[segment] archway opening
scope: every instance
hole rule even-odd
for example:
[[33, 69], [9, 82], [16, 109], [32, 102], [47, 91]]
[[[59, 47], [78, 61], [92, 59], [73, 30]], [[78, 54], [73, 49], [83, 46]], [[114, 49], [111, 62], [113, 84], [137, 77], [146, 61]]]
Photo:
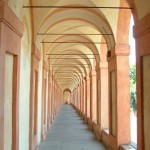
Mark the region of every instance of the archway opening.
[[131, 132], [130, 130], [131, 138], [131, 142], [132, 146], [136, 148], [137, 146], [137, 106], [136, 89], [136, 54], [135, 45], [135, 41], [133, 37], [133, 24], [134, 26], [133, 16], [131, 16], [130, 27], [129, 39], [130, 49], [130, 54], [129, 58], [130, 66], [130, 111], [131, 109], [130, 114], [130, 126]]
[[70, 104], [71, 103], [70, 99], [71, 95], [71, 93], [70, 89], [65, 89], [64, 92], [64, 97], [63, 97], [65, 105], [66, 104]]

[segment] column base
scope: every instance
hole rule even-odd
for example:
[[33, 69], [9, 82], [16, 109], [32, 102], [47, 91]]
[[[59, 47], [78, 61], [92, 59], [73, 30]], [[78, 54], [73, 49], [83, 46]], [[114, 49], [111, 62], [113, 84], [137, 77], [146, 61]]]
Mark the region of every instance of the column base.
[[43, 125], [41, 135], [41, 141], [44, 141], [46, 138], [46, 125]]
[[35, 150], [39, 150], [39, 145], [38, 145], [33, 149]]
[[93, 122], [93, 130], [95, 134], [97, 139], [100, 140], [101, 140], [101, 130], [100, 125], [99, 125], [95, 122]]
[[87, 121], [88, 119], [88, 123], [90, 130], [93, 130], [93, 124], [92, 119], [88, 117]]
[[103, 131], [102, 129], [101, 135], [101, 139], [103, 143], [104, 143], [107, 148], [108, 149], [112, 149], [110, 148], [109, 147], [109, 130], [108, 129], [104, 129]]
[[135, 148], [130, 145], [121, 145], [120, 148], [120, 150], [137, 150]]
[[85, 123], [88, 123], [88, 117], [85, 115], [83, 115], [83, 119]]
[[47, 130], [50, 130], [51, 126], [51, 118], [50, 116], [47, 120], [48, 122], [47, 126]]
[[30, 144], [30, 148], [28, 149], [32, 150], [36, 150], [38, 147], [37, 135], [38, 134], [34, 135]]

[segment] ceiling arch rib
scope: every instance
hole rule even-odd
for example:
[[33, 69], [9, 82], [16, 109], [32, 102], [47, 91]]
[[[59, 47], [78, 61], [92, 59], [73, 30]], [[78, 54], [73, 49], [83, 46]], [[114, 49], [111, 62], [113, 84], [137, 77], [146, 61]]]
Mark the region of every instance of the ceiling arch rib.
[[[60, 61], [56, 63], [52, 63], [51, 62], [52, 66], [58, 67], [56, 66], [68, 66], [66, 65], [73, 66], [77, 66], [83, 69], [86, 75], [87, 73], [87, 67], [91, 70], [92, 69], [91, 67], [91, 63], [88, 58], [87, 55], [77, 50], [66, 50], [62, 52], [57, 54], [52, 54], [49, 56], [55, 57], [57, 60], [57, 56], [59, 59], [59, 56], [63, 58], [67, 57], [66, 56], [70, 58], [72, 57], [75, 58], [74, 56], [83, 58], [84, 59], [85, 57], [86, 61], [85, 63], [82, 63], [82, 61], [76, 60], [68, 61], [68, 65], [66, 60], [64, 61], [60, 59], [62, 61]], [[92, 56], [93, 57], [90, 53], [89, 56]], [[74, 62], [71, 64], [69, 63]], [[84, 65], [88, 65], [86, 66]]]
[[66, 64], [65, 65], [63, 60], [63, 64], [59, 63], [61, 64], [57, 64], [53, 63], [52, 66], [60, 66], [58, 65], [63, 66], [64, 66], [68, 65], [73, 66], [71, 65], [81, 67], [84, 71], [89, 69], [92, 70], [92, 64], [91, 63], [88, 59], [87, 55], [92, 56], [90, 55], [94, 55], [92, 53], [88, 53], [88, 55], [86, 52], [86, 54], [80, 51], [81, 50], [76, 50], [68, 49], [70, 50], [66, 50], [62, 52], [57, 54], [51, 53], [50, 56], [58, 56], [56, 55], [61, 56], [59, 55], [66, 56], [78, 56], [78, 55], [82, 57], [83, 59], [82, 55], [83, 56], [87, 59], [86, 64], [81, 63], [81, 61], [79, 61], [77, 62], [76, 60], [76, 64], [70, 64], [70, 61], [68, 61], [68, 63], [65, 61]]
[[[82, 72], [82, 71], [79, 67], [73, 66], [66, 66], [64, 67], [58, 67], [54, 70], [53, 71], [54, 75], [57, 71], [57, 73], [61, 72], [64, 73], [62, 72], [67, 72], [71, 74], [71, 73], [75, 73], [79, 75], [78, 76], [83, 78], [85, 73], [86, 72]], [[81, 78], [80, 77], [80, 79], [81, 79]]]
[[[67, 60], [66, 59], [70, 60], [69, 63], [73, 61], [75, 58], [75, 61], [79, 60], [79, 64], [86, 64], [84, 63], [88, 64], [92, 64], [92, 62], [93, 60], [92, 61], [89, 59], [95, 59], [94, 58], [95, 56], [98, 60], [99, 61], [100, 57], [99, 59], [99, 54], [97, 48], [94, 46], [89, 46], [87, 43], [86, 50], [87, 48], [90, 53], [88, 54], [93, 54], [90, 49], [92, 49], [96, 51], [97, 52], [93, 52], [97, 54], [98, 55], [88, 55], [83, 53], [85, 50], [85, 44], [82, 44], [83, 51], [79, 45], [81, 45], [81, 42], [80, 44], [76, 44], [70, 47], [74, 47], [79, 49], [77, 50], [72, 50], [68, 49], [71, 48], [67, 46], [67, 50], [61, 46], [62, 44], [58, 45], [60, 46], [57, 45], [57, 50], [56, 47], [49, 52], [50, 56], [51, 64], [59, 64], [63, 63]], [[82, 77], [83, 78], [88, 75], [87, 74], [88, 69], [85, 69], [85, 67], [82, 67], [84, 71], [84, 74], [82, 73], [83, 74]], [[75, 54], [73, 53], [77, 53], [77, 55], [72, 57], [67, 57], [70, 55], [61, 55], [64, 54]], [[62, 54], [60, 55], [55, 55], [55, 56], [51, 54], [54, 54], [54, 52], [56, 53], [57, 51], [57, 54]], [[67, 41], [70, 39], [64, 39]], [[59, 67], [58, 71], [59, 69], [60, 71], [60, 66], [58, 65]], [[91, 65], [90, 66], [90, 71], [91, 69]], [[76, 35], [75, 37], [77, 38]], [[81, 61], [80, 59], [81, 57]], [[58, 68], [57, 66], [56, 68]], [[63, 71], [65, 71], [64, 69]]]
[[[60, 84], [63, 89], [65, 84], [66, 87], [68, 85], [69, 88], [74, 88], [71, 86], [74, 86], [78, 84], [78, 82], [79, 84], [81, 79], [78, 78], [80, 78], [79, 75], [78, 75], [74, 73], [71, 73], [73, 74], [63, 72], [62, 76], [60, 73], [57, 77], [57, 80], [59, 84]], [[72, 78], [72, 81], [70, 82], [67, 80], [65, 79], [67, 78]], [[59, 79], [62, 78], [61, 80]]]
[[88, 64], [88, 68], [89, 66], [91, 70], [91, 66], [90, 63], [91, 63], [89, 59], [89, 58], [84, 55], [80, 55], [76, 56], [78, 55], [74, 56], [74, 55], [70, 57], [71, 56], [67, 55], [69, 56], [61, 55], [62, 56], [58, 55], [56, 56], [54, 57], [56, 58], [49, 58], [52, 59], [52, 61], [51, 62], [52, 65], [51, 66], [55, 65], [56, 68], [57, 66], [56, 67], [57, 63], [59, 67], [59, 64], [61, 67], [61, 64], [69, 65], [70, 67], [70, 65], [77, 66], [81, 68], [80, 66], [82, 66], [83, 69], [85, 74], [87, 74], [86, 67], [83, 67], [84, 63], [85, 65]]
[[[50, 42], [50, 45], [46, 52], [48, 54], [52, 54], [57, 51], [58, 53], [63, 50], [72, 48], [73, 47], [79, 48], [78, 49], [79, 50], [83, 51], [83, 54], [88, 48], [90, 53], [91, 53], [90, 51], [92, 51], [93, 54], [97, 54], [95, 55], [93, 55], [95, 58], [97, 63], [98, 62], [100, 61], [100, 56], [98, 54], [100, 54], [99, 51], [101, 50], [96, 47], [97, 44], [99, 47], [100, 48], [100, 44], [105, 44], [107, 43], [103, 43], [96, 41], [92, 41], [81, 36], [77, 36], [73, 35], [74, 36], [68, 35], [70, 36], [65, 36], [61, 37], [54, 41]], [[49, 41], [47, 44], [49, 45]], [[81, 46], [83, 49], [80, 48]], [[83, 47], [84, 45], [84, 49]]]
[[[82, 77], [86, 76], [86, 73], [84, 69], [82, 71], [82, 68], [76, 66], [66, 65], [67, 66], [63, 66], [57, 67], [57, 71], [56, 69], [54, 73], [57, 73], [55, 72], [60, 73], [65, 72], [72, 73], [77, 73], [81, 74], [81, 78]], [[79, 68], [80, 69], [75, 69], [77, 68]], [[71, 69], [70, 70], [70, 68], [71, 68]], [[71, 72], [71, 71], [72, 71], [73, 72]], [[75, 68], [75, 67], [76, 67], [76, 68]]]
[[[94, 43], [95, 40], [97, 42], [101, 41], [101, 36], [99, 32], [93, 28], [90, 27], [85, 25], [78, 25], [71, 27], [72, 24], [76, 24], [76, 21], [72, 21], [72, 23], [71, 25], [69, 21], [68, 21], [64, 23], [66, 24], [60, 27], [60, 24], [56, 26], [48, 32], [51, 32], [49, 33], [39, 33], [38, 40], [41, 41], [56, 41], [58, 40], [59, 42], [59, 38], [63, 38], [65, 36], [78, 36], [78, 37], [80, 36], [86, 40]], [[98, 50], [99, 49], [99, 45], [95, 44], [95, 46], [96, 46]], [[53, 43], [51, 43], [49, 47], [50, 48], [52, 44]], [[59, 31], [59, 33], [56, 33], [56, 31]]]
[[[49, 32], [51, 29], [53, 27], [58, 24], [60, 24], [60, 26], [63, 26], [63, 22], [68, 21], [71, 23], [72, 20], [75, 20], [80, 23], [81, 26], [83, 23], [87, 25], [85, 26], [91, 26], [91, 27], [96, 29], [97, 30], [101, 33], [112, 33], [112, 31], [109, 24], [105, 18], [104, 20], [104, 16], [101, 15], [90, 10], [89, 12], [86, 8], [86, 10], [72, 9], [67, 10], [69, 9], [64, 9], [61, 11], [56, 11], [56, 13], [49, 14], [43, 21], [38, 30], [38, 34], [40, 32], [45, 33]], [[114, 43], [114, 41], [113, 36], [104, 36], [108, 44], [113, 45]], [[79, 14], [81, 15], [78, 15]]]
[[[57, 78], [60, 83], [63, 82], [68, 81], [68, 80], [72, 82], [78, 83], [77, 79], [73, 76], [68, 76], [66, 77], [57, 77]], [[61, 79], [65, 79], [66, 80], [61, 80]]]
[[[63, 77], [63, 75], [58, 77], [57, 78], [60, 84], [60, 81], [66, 82], [66, 78], [71, 78], [72, 79], [72, 83], [77, 84], [80, 82], [80, 81], [76, 75], [75, 74], [69, 75], [66, 73], [65, 72]], [[66, 77], [66, 75], [67, 75], [67, 76]], [[61, 80], [61, 78], [62, 78], [62, 79]]]
[[[67, 79], [68, 78], [72, 77], [71, 78], [73, 79], [72, 84], [77, 84], [81, 81], [84, 76], [83, 77], [83, 73], [78, 67], [72, 66], [68, 67], [64, 67], [66, 68], [58, 67], [56, 67], [58, 68], [54, 70], [54, 75], [56, 75], [56, 77], [61, 85], [62, 87], [62, 83], [67, 82], [69, 86], [69, 83]], [[56, 74], [57, 73], [59, 74]]]
[[[65, 64], [67, 65], [62, 66], [64, 65], [53, 66], [56, 68], [54, 70], [53, 68], [54, 74], [57, 70], [57, 72], [62, 71], [64, 71], [69, 70], [67, 71], [71, 70], [69, 71], [73, 70], [77, 70], [77, 73], [78, 71], [81, 75], [83, 77], [87, 76], [88, 72], [88, 71], [85, 67], [81, 67], [76, 65]], [[70, 71], [70, 73], [71, 73], [71, 72]]]
[[[102, 34], [107, 34], [102, 36], [106, 36], [105, 39], [105, 40], [107, 43], [108, 50], [110, 50], [115, 44], [114, 40], [113, 42], [111, 38], [108, 37], [112, 37], [112, 33], [108, 34], [110, 33], [104, 33]], [[37, 43], [36, 41], [37, 48], [38, 47], [41, 41], [41, 39], [39, 39]], [[100, 41], [101, 37], [100, 33], [99, 31], [99, 36], [98, 41]], [[96, 32], [95, 35], [97, 34], [98, 35]], [[71, 21], [71, 20], [70, 19], [70, 21]], [[88, 33], [87, 32], [87, 34], [88, 34]], [[90, 34], [90, 33], [89, 32], [89, 34]], [[82, 37], [83, 37], [83, 36], [82, 35]], [[40, 41], [39, 42], [39, 40], [40, 40]], [[93, 41], [93, 43], [94, 43], [94, 42]]]
[[[56, 76], [57, 79], [60, 79], [61, 77], [61, 80], [66, 80], [66, 78], [74, 78], [75, 82], [75, 84], [76, 84], [80, 83], [83, 77], [83, 75], [81, 78], [81, 72], [84, 72], [81, 70], [80, 74], [79, 71], [71, 71], [70, 73], [70, 70], [66, 72], [63, 67], [62, 69], [61, 66], [59, 69], [57, 66], [57, 71], [55, 69], [55, 73], [57, 72], [58, 70], [58, 74], [55, 74]], [[74, 64], [70, 63], [73, 65], [70, 65], [71, 68], [75, 66], [77, 64], [73, 63]], [[68, 64], [69, 63], [65, 64], [68, 65]]]

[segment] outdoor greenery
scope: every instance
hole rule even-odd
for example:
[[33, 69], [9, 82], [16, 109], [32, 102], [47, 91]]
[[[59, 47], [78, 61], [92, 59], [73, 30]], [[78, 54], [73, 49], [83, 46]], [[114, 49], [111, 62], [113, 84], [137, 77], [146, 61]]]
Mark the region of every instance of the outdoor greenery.
[[136, 69], [135, 65], [131, 65], [133, 66], [130, 66], [130, 105], [133, 112], [135, 113], [137, 109], [136, 93]]

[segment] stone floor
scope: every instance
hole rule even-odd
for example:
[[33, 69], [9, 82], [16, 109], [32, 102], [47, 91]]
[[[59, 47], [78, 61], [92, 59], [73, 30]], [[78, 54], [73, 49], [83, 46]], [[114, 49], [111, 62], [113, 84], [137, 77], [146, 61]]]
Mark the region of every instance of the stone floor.
[[96, 140], [95, 136], [91, 130], [90, 132], [88, 125], [84, 123], [80, 116], [77, 113], [73, 108], [71, 105], [65, 105], [61, 108], [60, 112], [57, 115], [52, 125], [51, 129], [47, 134], [46, 140], [39, 145], [39, 150], [106, 150], [105, 146], [100, 142]]

